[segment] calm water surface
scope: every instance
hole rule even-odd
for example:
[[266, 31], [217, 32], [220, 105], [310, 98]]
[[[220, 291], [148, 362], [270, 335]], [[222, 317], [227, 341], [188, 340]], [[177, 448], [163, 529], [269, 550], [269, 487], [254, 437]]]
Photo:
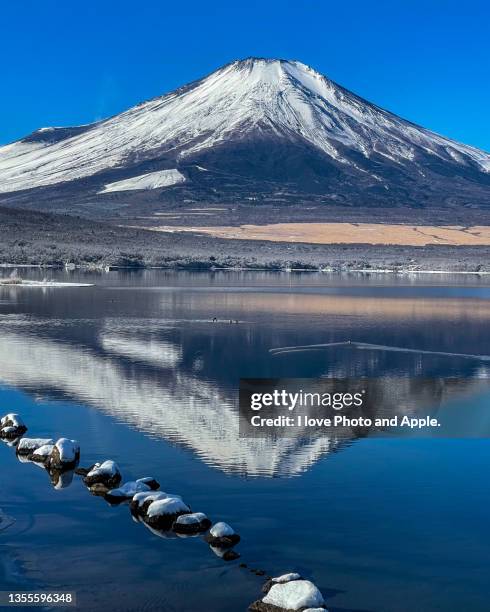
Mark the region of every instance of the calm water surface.
[[[79, 610], [162, 610], [172, 612], [240, 612], [259, 596], [263, 579], [238, 566], [241, 560], [270, 574], [297, 571], [314, 581], [324, 593], [330, 610], [385, 612], [488, 610], [488, 529], [490, 446], [487, 439], [359, 439], [338, 444], [328, 439], [262, 441], [238, 438], [237, 389], [239, 377], [400, 376], [465, 376], [470, 381], [490, 378], [490, 362], [484, 360], [343, 347], [273, 355], [271, 348], [352, 340], [380, 345], [450, 353], [490, 354], [490, 281], [476, 277], [408, 277], [217, 272], [205, 273], [149, 271], [134, 273], [81, 274], [51, 273], [53, 279], [96, 283], [95, 288], [0, 288], [0, 413], [21, 412], [32, 436], [77, 438], [82, 446], [82, 465], [109, 458], [118, 462], [127, 480], [148, 475], [158, 478], [164, 491], [181, 494], [193, 509], [230, 523], [242, 536], [240, 561], [225, 563], [199, 538], [162, 539], [131, 519], [127, 506], [113, 507], [88, 493], [77, 475], [56, 490], [43, 468], [18, 462], [12, 448], [0, 443], [0, 509], [0, 589], [68, 589], [78, 591]], [[471, 419], [474, 434], [489, 435], [488, 397], [480, 397], [477, 404], [459, 407]], [[37, 279], [42, 274], [32, 269], [24, 275]], [[16, 521], [7, 529], [5, 514]]]

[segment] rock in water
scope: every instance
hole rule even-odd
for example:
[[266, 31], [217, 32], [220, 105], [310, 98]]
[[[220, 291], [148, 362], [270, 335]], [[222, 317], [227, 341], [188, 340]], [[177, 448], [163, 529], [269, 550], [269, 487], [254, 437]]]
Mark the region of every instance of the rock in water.
[[152, 477], [144, 477], [139, 479], [138, 478], [138, 482], [141, 482], [147, 485], [151, 490], [155, 491], [159, 489], [160, 488], [160, 484]]
[[149, 526], [158, 529], [169, 530], [180, 515], [192, 513], [190, 509], [183, 501], [180, 497], [167, 497], [160, 500], [153, 501], [148, 508], [145, 520]]
[[[119, 503], [131, 499], [138, 493], [152, 491], [151, 487], [145, 482], [149, 478], [145, 478], [132, 481], [126, 483], [120, 487], [107, 491], [106, 500], [112, 503]], [[152, 483], [156, 483], [155, 479], [151, 479]]]
[[23, 435], [27, 430], [27, 428], [19, 415], [12, 413], [6, 415], [0, 419], [0, 437], [10, 439], [16, 438]]
[[223, 522], [219, 522], [214, 524], [205, 538], [208, 543], [213, 547], [228, 548], [235, 546], [240, 540], [240, 536], [235, 532], [231, 526]]
[[137, 517], [145, 517], [150, 504], [154, 501], [160, 500], [169, 497], [179, 497], [181, 496], [171, 495], [160, 491], [144, 491], [146, 492], [141, 492], [134, 495], [130, 503], [130, 509], [133, 515]]
[[19, 442], [16, 448], [16, 453], [19, 455], [30, 456], [39, 448], [48, 445], [54, 446], [54, 440], [50, 439], [40, 438], [27, 438], [23, 437]]
[[255, 602], [248, 608], [252, 612], [279, 612], [304, 611], [308, 609], [316, 609], [325, 610], [324, 599], [320, 591], [311, 581], [302, 579], [291, 579], [285, 582], [274, 582], [272, 578], [273, 583], [268, 592], [262, 599]]
[[96, 485], [103, 485], [108, 489], [112, 489], [118, 486], [122, 478], [120, 470], [117, 464], [111, 460], [107, 460], [102, 463], [96, 463], [83, 479], [85, 484], [89, 487]]
[[46, 463], [51, 455], [54, 447], [54, 443], [51, 443], [41, 446], [34, 451], [30, 457], [30, 460], [37, 463]]
[[197, 534], [205, 531], [211, 527], [211, 522], [204, 513], [192, 513], [179, 516], [173, 524], [172, 528], [175, 533], [184, 534]]
[[77, 441], [64, 438], [60, 438], [56, 443], [53, 448], [50, 456], [46, 463], [49, 468], [53, 470], [65, 470], [74, 468], [78, 462], [80, 457], [80, 447]]

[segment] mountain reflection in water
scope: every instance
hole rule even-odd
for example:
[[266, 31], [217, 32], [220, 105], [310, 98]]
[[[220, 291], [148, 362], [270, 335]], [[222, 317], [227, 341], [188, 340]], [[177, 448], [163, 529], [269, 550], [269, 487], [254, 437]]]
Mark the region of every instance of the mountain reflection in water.
[[[490, 366], [483, 361], [419, 354], [396, 354], [380, 350], [355, 351], [345, 346], [271, 355], [270, 348], [354, 340], [423, 350], [457, 353], [484, 353], [490, 345], [488, 287], [401, 287], [390, 285], [331, 286], [297, 280], [292, 286], [271, 276], [271, 286], [254, 287], [254, 276], [229, 275], [225, 281], [212, 282], [212, 275], [202, 275], [195, 285], [195, 275], [176, 274], [172, 276], [155, 274], [149, 278], [156, 284], [148, 285], [148, 277], [132, 277], [129, 285], [124, 274], [94, 280], [100, 285], [93, 289], [30, 291], [16, 288], [0, 289], [0, 381], [38, 394], [67, 397], [93, 406], [129, 426], [150, 435], [183, 444], [204, 461], [224, 471], [249, 476], [290, 476], [299, 474], [321, 458], [349, 442], [331, 436], [301, 437], [274, 440], [240, 438], [237, 409], [239, 377], [402, 376], [465, 376], [469, 381], [490, 378]], [[257, 275], [261, 286], [265, 276]]]

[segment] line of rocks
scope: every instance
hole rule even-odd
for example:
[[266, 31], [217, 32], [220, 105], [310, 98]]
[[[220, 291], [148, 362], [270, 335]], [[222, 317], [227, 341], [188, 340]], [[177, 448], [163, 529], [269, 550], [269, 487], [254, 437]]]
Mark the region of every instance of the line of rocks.
[[237, 559], [240, 555], [232, 548], [240, 542], [240, 537], [228, 524], [221, 522], [213, 524], [204, 513], [192, 511], [189, 505], [184, 502], [181, 496], [160, 491], [160, 485], [153, 477], [146, 477], [121, 484], [122, 474], [117, 464], [111, 460], [93, 464], [88, 468], [78, 468], [80, 457], [80, 444], [75, 440], [61, 438], [57, 441], [47, 438], [31, 438], [23, 437], [28, 429], [19, 415], [11, 413], [0, 419], [0, 437], [10, 445], [15, 447], [18, 459], [22, 462], [31, 462], [44, 466], [50, 475], [53, 485], [58, 488], [62, 488], [70, 484], [74, 473], [83, 477], [83, 482], [92, 494], [103, 497], [110, 505], [129, 503], [131, 514], [134, 520], [141, 522], [153, 532], [161, 537], [177, 537], [202, 536], [216, 555], [227, 561]]
[[[181, 496], [160, 491], [160, 485], [153, 477], [146, 477], [121, 484], [122, 474], [117, 464], [112, 460], [96, 463], [87, 468], [78, 467], [80, 459], [80, 446], [76, 440], [61, 438], [56, 441], [46, 438], [25, 438], [27, 428], [19, 415], [11, 413], [0, 419], [0, 438], [16, 448], [17, 457], [23, 462], [32, 462], [44, 466], [49, 473], [54, 487], [61, 488], [70, 485], [74, 473], [81, 476], [86, 487], [94, 495], [103, 497], [110, 505], [128, 504], [133, 520], [142, 523], [154, 534], [164, 538], [201, 536], [215, 554], [227, 562], [241, 557], [234, 549], [241, 537], [225, 522], [213, 523], [203, 512], [193, 512], [188, 504], [184, 502]], [[249, 612], [327, 612], [322, 594], [314, 584], [295, 573], [289, 573], [275, 578], [269, 576], [262, 589], [264, 596], [250, 605]], [[266, 571], [258, 569], [249, 569], [258, 576], [264, 576]], [[241, 563], [240, 568], [249, 568], [245, 563]]]

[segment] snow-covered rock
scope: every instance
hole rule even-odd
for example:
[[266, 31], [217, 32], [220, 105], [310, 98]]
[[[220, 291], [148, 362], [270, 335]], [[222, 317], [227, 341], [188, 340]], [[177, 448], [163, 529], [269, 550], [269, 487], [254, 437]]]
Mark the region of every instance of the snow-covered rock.
[[272, 585], [267, 593], [262, 599], [255, 602], [251, 605], [249, 609], [254, 612], [278, 612], [303, 611], [309, 608], [325, 610], [324, 599], [320, 591], [311, 581], [302, 579], [292, 579], [285, 582], [277, 582]]
[[121, 481], [121, 473], [117, 464], [111, 460], [107, 460], [102, 463], [96, 463], [84, 478], [84, 483], [89, 487], [97, 484], [105, 486], [108, 489], [114, 489]]
[[9, 439], [16, 438], [23, 435], [27, 430], [27, 428], [24, 423], [21, 417], [17, 414], [13, 413], [9, 413], [0, 419], [0, 438], [5, 438]]
[[187, 514], [191, 513], [190, 508], [183, 501], [180, 497], [167, 497], [160, 500], [153, 501], [149, 506], [146, 514], [145, 521], [151, 526], [158, 529], [168, 530], [179, 516], [183, 514]]
[[31, 461], [38, 463], [46, 463], [51, 455], [54, 447], [54, 443], [48, 443], [38, 448], [34, 451], [30, 457]]
[[47, 462], [49, 468], [56, 470], [63, 470], [75, 467], [79, 460], [80, 456], [80, 447], [78, 441], [65, 438], [61, 438], [55, 443], [50, 456]]
[[219, 522], [214, 524], [206, 536], [206, 540], [211, 546], [224, 548], [228, 548], [236, 545], [240, 540], [240, 536], [235, 532], [231, 526], [224, 522]]
[[139, 479], [138, 478], [138, 482], [141, 482], [147, 485], [151, 490], [155, 491], [159, 489], [160, 487], [160, 482], [159, 484], [157, 480], [152, 477], [144, 477]]
[[30, 455], [34, 453], [38, 448], [48, 445], [54, 446], [54, 440], [46, 438], [27, 438], [23, 437], [19, 442], [16, 448], [17, 454], [22, 455]]
[[153, 491], [152, 486], [156, 485], [159, 486], [157, 482], [152, 477], [147, 477], [133, 481], [129, 481], [120, 487], [112, 489], [107, 493], [107, 497], [113, 500], [128, 500], [134, 497], [137, 493]]
[[177, 497], [178, 496], [173, 496], [161, 491], [144, 491], [134, 495], [130, 503], [130, 509], [133, 515], [137, 517], [142, 517], [146, 516], [149, 507], [151, 503], [155, 501], [164, 499], [170, 496], [173, 497]]
[[208, 530], [212, 523], [204, 513], [198, 512], [199, 513], [194, 513], [182, 515], [177, 518], [172, 527], [174, 532], [182, 534], [196, 534]]

